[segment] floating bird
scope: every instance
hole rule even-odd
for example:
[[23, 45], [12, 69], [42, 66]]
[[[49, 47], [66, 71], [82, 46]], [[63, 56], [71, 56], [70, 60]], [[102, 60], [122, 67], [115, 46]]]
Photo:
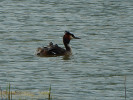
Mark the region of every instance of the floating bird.
[[71, 33], [69, 31], [65, 31], [65, 35], [63, 37], [63, 41], [65, 48], [65, 49], [60, 47], [56, 44], [54, 45], [51, 41], [47, 47], [41, 47], [37, 48], [37, 54], [36, 52], [37, 56], [42, 56], [40, 57], [47, 56], [58, 56], [69, 55], [73, 54], [71, 52], [71, 47], [69, 45], [71, 39], [81, 39], [77, 37], [76, 37]]

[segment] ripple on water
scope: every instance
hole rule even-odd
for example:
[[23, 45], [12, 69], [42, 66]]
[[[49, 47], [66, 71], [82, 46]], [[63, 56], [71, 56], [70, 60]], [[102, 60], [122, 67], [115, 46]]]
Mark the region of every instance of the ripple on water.
[[[31, 1], [23, 0], [21, 1], [17, 0], [6, 1], [8, 0], [3, 0], [1, 1], [0, 17], [1, 17], [0, 21], [1, 25], [0, 30], [0, 81], [0, 87], [5, 91], [9, 82], [10, 82], [13, 90], [34, 91], [32, 92], [48, 91], [51, 83], [52, 89], [52, 95], [55, 100], [86, 100], [90, 99], [91, 100], [96, 99], [101, 100], [105, 99], [109, 100], [113, 100], [115, 99], [120, 100], [125, 98], [124, 92], [125, 86], [124, 88], [125, 75], [127, 78], [126, 82], [127, 90], [127, 99], [131, 100], [133, 88], [132, 87], [132, 65], [133, 65], [132, 61], [133, 55], [132, 50], [133, 48], [132, 43], [132, 30], [132, 16], [133, 12], [132, 7], [132, 0], [123, 1], [119, 0], [115, 1], [115, 0], [103, 2], [102, 0], [70, 0], [66, 2], [65, 0], [60, 1], [58, 0], [53, 1], [45, 0], [29, 0]], [[73, 55], [69, 57], [39, 57], [35, 56], [35, 52], [37, 47], [45, 46], [51, 41], [56, 44], [58, 44], [63, 47], [62, 39], [65, 29], [73, 33], [77, 36], [81, 38], [80, 40], [72, 40], [71, 44]]]

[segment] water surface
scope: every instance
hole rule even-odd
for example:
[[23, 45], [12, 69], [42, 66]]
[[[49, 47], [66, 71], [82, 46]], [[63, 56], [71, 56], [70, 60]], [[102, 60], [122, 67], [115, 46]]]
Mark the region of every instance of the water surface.
[[[48, 91], [51, 83], [52, 89], [52, 95], [55, 100], [121, 100], [125, 100], [125, 89], [124, 87], [125, 75], [127, 79], [126, 81], [127, 91], [127, 99], [132, 100], [133, 86], [133, 52], [132, 54], [133, 46], [133, 1], [131, 0], [66, 0], [20, 0], [1, 0], [0, 3], [0, 86], [4, 91], [7, 87], [7, 85], [10, 81], [13, 90], [30, 91], [35, 92], [44, 91]], [[51, 41], [63, 47], [62, 38], [65, 30], [72, 32], [76, 36], [80, 37], [80, 40], [72, 40], [71, 44], [73, 55], [66, 59], [61, 56], [57, 57], [39, 57], [35, 56], [36, 47], [45, 46]]]

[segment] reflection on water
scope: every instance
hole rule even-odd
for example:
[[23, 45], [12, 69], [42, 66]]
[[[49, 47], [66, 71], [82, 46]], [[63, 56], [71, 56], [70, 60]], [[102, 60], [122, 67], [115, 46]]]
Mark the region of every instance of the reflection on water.
[[63, 55], [63, 60], [71, 60], [71, 56], [73, 55], [65, 55], [64, 57]]
[[[132, 19], [133, 13], [133, 0], [107, 0], [109, 1], [101, 0], [67, 0], [69, 1], [61, 0], [63, 1], [55, 0], [21, 0], [23, 1], [15, 0], [4, 0], [0, 2], [1, 3], [0, 10], [0, 54], [0, 87], [5, 91], [9, 82], [10, 82], [12, 86], [12, 90], [18, 90], [38, 92], [41, 91], [49, 90], [49, 85], [52, 84], [52, 92], [54, 99], [61, 100], [105, 100], [115, 100], [113, 99], [121, 100], [125, 100], [124, 80], [125, 74], [127, 78], [126, 84], [127, 88], [127, 99], [131, 100], [132, 98], [133, 84], [132, 70], [133, 62], [132, 63], [133, 56], [132, 49], [133, 51], [133, 40], [132, 42], [133, 34], [132, 35], [133, 27]], [[72, 32], [76, 36], [82, 37], [78, 40], [71, 41], [71, 45], [73, 54], [72, 56], [46, 57], [37, 57], [34, 52], [35, 52], [37, 47], [45, 46], [51, 42], [58, 45], [63, 47], [62, 38], [65, 30]]]

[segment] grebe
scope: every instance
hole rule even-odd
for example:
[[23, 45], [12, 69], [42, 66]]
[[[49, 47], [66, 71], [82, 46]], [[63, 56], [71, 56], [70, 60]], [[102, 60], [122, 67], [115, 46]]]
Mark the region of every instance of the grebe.
[[65, 48], [65, 49], [58, 46], [56, 43], [54, 46], [52, 42], [51, 41], [47, 47], [41, 47], [37, 48], [37, 53], [35, 53], [39, 56], [57, 56], [66, 55], [70, 55], [71, 53], [71, 47], [69, 45], [71, 39], [81, 39], [77, 37], [76, 37], [71, 33], [69, 31], [65, 31], [65, 35], [63, 37], [63, 41]]

